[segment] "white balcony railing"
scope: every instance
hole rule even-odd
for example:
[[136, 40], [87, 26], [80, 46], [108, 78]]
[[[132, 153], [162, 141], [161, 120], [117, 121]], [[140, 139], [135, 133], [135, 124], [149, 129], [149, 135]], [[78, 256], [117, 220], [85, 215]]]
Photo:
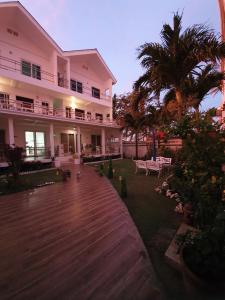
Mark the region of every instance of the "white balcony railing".
[[33, 103], [16, 100], [8, 99], [0, 99], [0, 111], [9, 112], [16, 112], [34, 116], [41, 116], [46, 117], [50, 119], [61, 119], [65, 120], [78, 121], [87, 124], [103, 124], [107, 126], [116, 125], [116, 122], [111, 120], [108, 118], [103, 118], [91, 116], [83, 113], [78, 112], [74, 109], [70, 108], [70, 110], [63, 108], [54, 108], [48, 107]]
[[[0, 57], [0, 69], [6, 70], [18, 73], [27, 78], [27, 77], [31, 77], [35, 79], [39, 81], [46, 81], [54, 85], [58, 84], [58, 86], [66, 89], [70, 88], [70, 83], [60, 72], [55, 79], [55, 75], [51, 73], [41, 69], [40, 70], [37, 77], [37, 74], [33, 77], [31, 73], [30, 75], [23, 74], [22, 69], [22, 63], [13, 59], [7, 57], [1, 56]], [[78, 79], [77, 80], [78, 81], [82, 83], [82, 93], [81, 91], [77, 91], [71, 90], [72, 93], [76, 93], [77, 95], [81, 95], [83, 94], [93, 98], [93, 99], [111, 101], [111, 96], [107, 95], [103, 94], [105, 93], [100, 92], [99, 98], [93, 95], [92, 88], [91, 88], [82, 82]], [[75, 80], [77, 79], [75, 77], [74, 80]]]

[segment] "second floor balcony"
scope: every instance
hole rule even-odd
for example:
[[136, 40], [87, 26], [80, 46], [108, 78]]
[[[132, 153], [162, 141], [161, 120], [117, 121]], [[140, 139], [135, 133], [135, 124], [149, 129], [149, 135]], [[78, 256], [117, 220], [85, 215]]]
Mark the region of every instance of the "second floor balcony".
[[65, 74], [59, 72], [55, 75], [47, 71], [42, 69], [41, 66], [36, 63], [29, 62], [24, 60], [20, 61], [17, 61], [11, 58], [3, 56], [0, 56], [0, 69], [12, 72], [22, 76], [21, 79], [26, 79], [31, 78], [38, 81], [36, 81], [38, 86], [42, 82], [50, 84], [50, 88], [54, 89], [54, 86], [56, 86], [64, 89], [64, 91], [70, 91], [72, 96], [73, 94], [82, 97], [82, 94], [89, 97], [96, 101], [96, 100], [100, 100], [111, 101], [111, 96], [107, 94], [107, 89], [103, 93], [99, 88], [92, 86], [90, 87], [79, 79], [68, 79]]
[[109, 116], [105, 116], [101, 113], [86, 112], [82, 110], [77, 108], [73, 109], [74, 108], [68, 107], [56, 108], [50, 107], [48, 103], [44, 102], [40, 105], [34, 103], [30, 98], [30, 101], [24, 101], [16, 99], [6, 98], [0, 98], [0, 112], [11, 113], [21, 115], [26, 115], [46, 118], [60, 120], [64, 120], [81, 123], [87, 124], [111, 126], [115, 127], [119, 127], [114, 120], [111, 120]]

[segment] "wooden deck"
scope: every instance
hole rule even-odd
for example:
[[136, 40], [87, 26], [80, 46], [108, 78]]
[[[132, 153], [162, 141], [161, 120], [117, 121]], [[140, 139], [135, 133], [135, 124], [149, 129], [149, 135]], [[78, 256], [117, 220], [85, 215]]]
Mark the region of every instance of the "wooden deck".
[[99, 177], [91, 167], [83, 166], [81, 170], [81, 177], [78, 182], [74, 173], [68, 182], [48, 186], [31, 191], [0, 197], [0, 299], [74, 299], [78, 300], [89, 299], [110, 299], [114, 300], [121, 299], [127, 300], [132, 299], [156, 299], [159, 295], [158, 290], [154, 288], [154, 273], [149, 259], [143, 244], [126, 208], [106, 178]]

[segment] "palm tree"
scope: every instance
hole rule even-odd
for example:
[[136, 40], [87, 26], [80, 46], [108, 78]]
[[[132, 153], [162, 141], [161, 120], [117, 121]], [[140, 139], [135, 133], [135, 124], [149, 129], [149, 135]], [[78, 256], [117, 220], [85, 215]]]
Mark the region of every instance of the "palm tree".
[[150, 89], [157, 94], [171, 92], [171, 88], [175, 95], [174, 100], [177, 106], [178, 119], [180, 119], [184, 113], [188, 105], [184, 92], [184, 85], [187, 77], [193, 75], [207, 63], [214, 64], [218, 63], [218, 61], [225, 53], [225, 44], [219, 41], [214, 31], [203, 25], [194, 25], [189, 27], [182, 31], [182, 15], [175, 13], [173, 17], [173, 24], [172, 28], [169, 24], [164, 24], [161, 33], [161, 43], [144, 43], [139, 49], [138, 59], [141, 59], [141, 65], [146, 71], [135, 83], [134, 87], [138, 90], [141, 86]]
[[[199, 109], [202, 102], [211, 92], [215, 93], [222, 90], [222, 82], [225, 78], [225, 73], [217, 71], [212, 64], [208, 64], [198, 71], [193, 74], [191, 73], [186, 79], [183, 84], [182, 91], [183, 99], [185, 99], [186, 108], [194, 108], [196, 115], [197, 119], [199, 115]], [[176, 97], [175, 88], [171, 88], [164, 97], [164, 104], [167, 111], [172, 112], [176, 112], [178, 109], [177, 104], [175, 100]]]
[[[140, 94], [134, 91], [128, 95], [124, 96], [121, 97], [122, 100], [120, 113], [117, 118], [118, 123], [120, 124], [122, 129], [125, 133], [126, 135], [132, 137], [130, 138], [135, 137], [135, 155], [137, 159], [138, 157], [138, 148], [139, 134], [144, 130], [145, 122], [145, 108], [143, 104], [144, 102], [140, 100]], [[139, 101], [138, 107], [136, 107], [137, 99], [138, 97]]]

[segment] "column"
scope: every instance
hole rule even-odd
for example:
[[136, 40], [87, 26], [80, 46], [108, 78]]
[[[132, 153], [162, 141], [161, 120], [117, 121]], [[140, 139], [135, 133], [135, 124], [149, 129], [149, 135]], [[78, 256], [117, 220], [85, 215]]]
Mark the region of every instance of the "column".
[[81, 145], [80, 141], [81, 137], [80, 128], [78, 125], [77, 130], [77, 153], [80, 157], [81, 153]]
[[77, 146], [76, 143], [77, 145], [76, 138], [76, 132], [74, 128], [74, 153], [76, 153]]
[[53, 51], [52, 56], [52, 68], [54, 77], [53, 80], [56, 85], [58, 85], [58, 75], [57, 71], [58, 73], [57, 58], [57, 52], [55, 51]]
[[123, 132], [121, 132], [120, 135], [120, 153], [122, 159], [123, 157]]
[[66, 70], [66, 76], [67, 84], [67, 88], [70, 88], [70, 61], [71, 60], [67, 59]]
[[9, 141], [9, 145], [12, 147], [16, 146], [15, 145], [14, 131], [14, 127], [13, 118], [8, 118], [8, 127]]
[[55, 156], [55, 152], [54, 139], [54, 127], [52, 123], [51, 122], [49, 129], [49, 133], [50, 149], [51, 157], [54, 157]]
[[101, 150], [103, 157], [105, 154], [105, 147], [106, 149], [105, 145], [106, 147], [105, 142], [105, 128], [102, 128], [101, 133]]

